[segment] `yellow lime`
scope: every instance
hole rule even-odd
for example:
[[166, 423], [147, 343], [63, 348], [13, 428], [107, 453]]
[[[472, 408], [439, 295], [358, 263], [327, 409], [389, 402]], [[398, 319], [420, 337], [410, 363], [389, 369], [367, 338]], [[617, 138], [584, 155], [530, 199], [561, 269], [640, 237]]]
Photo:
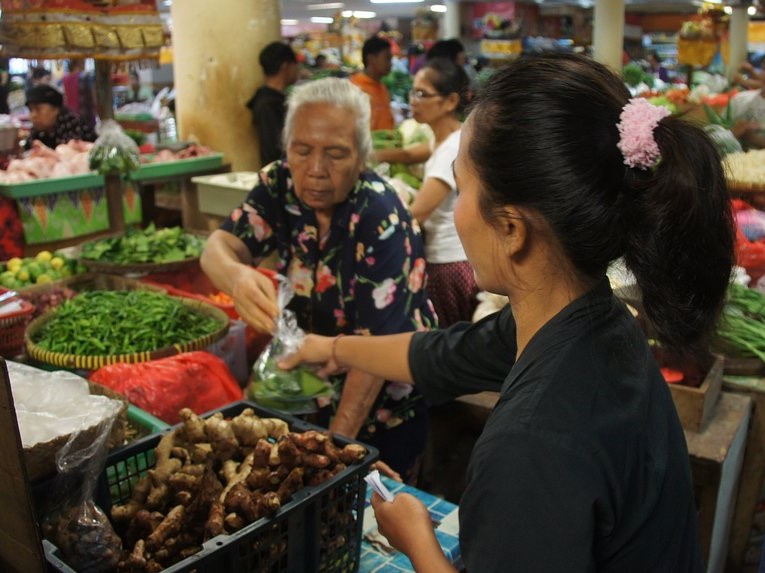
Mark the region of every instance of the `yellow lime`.
[[23, 262], [21, 258], [15, 257], [8, 261], [7, 266], [8, 271], [10, 271], [14, 273], [22, 266]]
[[53, 256], [51, 252], [46, 250], [43, 250], [38, 253], [35, 258], [38, 261], [43, 262], [47, 262], [51, 260]]
[[72, 272], [70, 268], [65, 266], [60, 271], [60, 275], [62, 278], [66, 278], [72, 276]]
[[22, 268], [17, 272], [15, 276], [16, 280], [17, 280], [23, 283], [27, 282], [30, 280], [30, 276], [29, 272], [25, 269]]
[[64, 266], [65, 262], [61, 257], [55, 256], [57, 257], [53, 257], [50, 261], [50, 265], [53, 269], [58, 270], [62, 268]]
[[36, 284], [44, 284], [52, 282], [52, 278], [49, 275], [45, 274], [41, 274], [37, 277], [36, 282]]

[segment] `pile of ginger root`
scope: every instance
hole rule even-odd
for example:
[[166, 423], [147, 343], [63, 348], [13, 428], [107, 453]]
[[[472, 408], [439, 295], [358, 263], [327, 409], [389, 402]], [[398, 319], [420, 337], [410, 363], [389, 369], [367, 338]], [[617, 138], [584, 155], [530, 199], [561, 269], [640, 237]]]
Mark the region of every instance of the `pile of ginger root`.
[[279, 419], [258, 417], [250, 407], [228, 421], [220, 412], [203, 419], [187, 408], [179, 412], [183, 423], [162, 438], [155, 450], [156, 466], [136, 482], [130, 499], [123, 505], [114, 506], [111, 511], [112, 521], [123, 542], [123, 552], [116, 570], [128, 573], [156, 573], [201, 550], [203, 542], [221, 534], [232, 534], [260, 518], [274, 515], [301, 487], [318, 485], [365, 458], [367, 450], [359, 444], [348, 444], [341, 448], [335, 445], [331, 434], [314, 430], [291, 432], [286, 422]]

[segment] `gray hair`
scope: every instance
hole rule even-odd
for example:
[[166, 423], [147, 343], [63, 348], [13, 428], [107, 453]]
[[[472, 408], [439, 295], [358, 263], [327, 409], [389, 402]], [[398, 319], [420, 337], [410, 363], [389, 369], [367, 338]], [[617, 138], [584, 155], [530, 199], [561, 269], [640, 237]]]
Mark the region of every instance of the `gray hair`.
[[288, 148], [293, 132], [295, 115], [302, 106], [310, 104], [324, 103], [350, 110], [356, 116], [356, 141], [360, 158], [366, 165], [372, 153], [372, 143], [370, 127], [371, 110], [369, 96], [347, 79], [329, 77], [311, 81], [294, 87], [288, 100], [283, 137], [285, 148]]

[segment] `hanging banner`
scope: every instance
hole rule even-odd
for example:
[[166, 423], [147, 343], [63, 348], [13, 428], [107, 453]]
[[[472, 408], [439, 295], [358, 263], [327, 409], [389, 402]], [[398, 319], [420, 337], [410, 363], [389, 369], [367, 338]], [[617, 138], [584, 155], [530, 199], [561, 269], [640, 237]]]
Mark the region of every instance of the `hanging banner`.
[[112, 60], [157, 59], [164, 44], [164, 31], [155, 3], [132, 0], [91, 1], [81, 0], [0, 0], [0, 40], [3, 56], [36, 59], [88, 58]]

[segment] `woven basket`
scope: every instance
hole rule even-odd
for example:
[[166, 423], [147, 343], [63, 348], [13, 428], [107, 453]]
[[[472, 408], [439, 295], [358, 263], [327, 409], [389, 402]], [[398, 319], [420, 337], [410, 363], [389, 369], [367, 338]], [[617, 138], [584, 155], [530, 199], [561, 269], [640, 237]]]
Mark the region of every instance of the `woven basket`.
[[[36, 307], [26, 300], [21, 298], [22, 305], [20, 310], [0, 317], [0, 356], [8, 358], [12, 358], [23, 353], [24, 349], [24, 339], [25, 329]], [[0, 294], [7, 292], [8, 289], [0, 288]]]
[[229, 327], [229, 318], [226, 313], [212, 305], [201, 301], [177, 297], [179, 301], [198, 312], [211, 316], [219, 321], [220, 326], [215, 332], [191, 341], [171, 345], [163, 348], [137, 353], [117, 355], [75, 355], [53, 352], [41, 349], [33, 340], [41, 329], [55, 314], [55, 309], [50, 310], [30, 323], [26, 330], [24, 341], [29, 357], [40, 362], [67, 369], [86, 370], [94, 370], [104, 366], [116, 363], [139, 363], [175, 355], [181, 353], [204, 349], [225, 336]]
[[178, 261], [160, 263], [132, 263], [126, 264], [84, 259], [80, 259], [83, 264], [92, 272], [97, 273], [140, 276], [156, 273], [161, 273], [176, 272], [184, 269], [192, 265], [199, 263], [199, 256]]

